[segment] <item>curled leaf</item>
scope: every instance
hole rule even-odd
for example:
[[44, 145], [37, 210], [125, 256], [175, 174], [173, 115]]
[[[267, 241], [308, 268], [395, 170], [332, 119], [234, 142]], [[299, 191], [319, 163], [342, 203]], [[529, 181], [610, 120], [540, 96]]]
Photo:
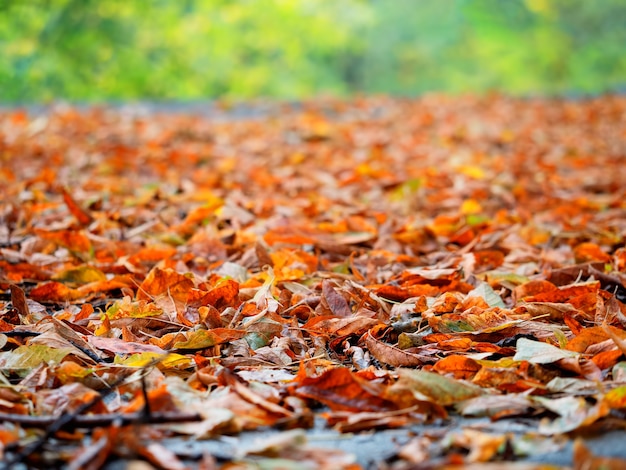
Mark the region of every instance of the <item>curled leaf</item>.
[[419, 355], [408, 352], [382, 342], [376, 339], [368, 332], [365, 336], [365, 343], [370, 353], [380, 362], [396, 367], [413, 367], [421, 365], [425, 362], [425, 358]]

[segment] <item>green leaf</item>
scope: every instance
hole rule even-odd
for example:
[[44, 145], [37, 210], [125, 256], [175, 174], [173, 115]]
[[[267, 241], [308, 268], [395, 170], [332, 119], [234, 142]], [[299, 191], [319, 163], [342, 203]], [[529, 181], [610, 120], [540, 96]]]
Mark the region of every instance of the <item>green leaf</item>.
[[174, 349], [202, 349], [216, 345], [220, 342], [220, 338], [214, 333], [209, 330], [198, 330], [193, 332], [188, 336], [186, 341], [180, 341], [174, 344]]
[[52, 279], [58, 281], [70, 284], [81, 285], [87, 284], [93, 282], [102, 281], [106, 281], [106, 276], [103, 272], [96, 268], [88, 265], [84, 265], [79, 267], [65, 270], [52, 277]]
[[251, 349], [255, 350], [268, 345], [274, 337], [280, 335], [283, 326], [279, 323], [273, 320], [266, 318], [261, 318], [260, 320], [255, 322], [246, 328], [247, 332], [244, 338], [249, 345]]
[[480, 387], [435, 373], [426, 371], [418, 371], [407, 369], [398, 369], [399, 379], [397, 383], [392, 386], [395, 388], [407, 388], [411, 390], [418, 399], [425, 399], [443, 406], [449, 405], [481, 395], [483, 391]]
[[136, 301], [132, 301], [129, 296], [125, 296], [122, 300], [117, 300], [107, 309], [106, 314], [110, 319], [127, 318], [141, 318], [161, 315], [163, 313], [162, 309], [155, 305], [154, 303], [143, 300]]
[[474, 226], [482, 224], [491, 220], [490, 217], [482, 214], [470, 214], [466, 216], [466, 223], [470, 226]]
[[255, 350], [265, 346], [269, 343], [269, 338], [265, 335], [257, 332], [253, 332], [245, 335], [244, 339], [248, 344], [252, 350]]
[[0, 353], [0, 369], [15, 370], [20, 371], [20, 375], [25, 375], [31, 370], [43, 363], [49, 364], [52, 363], [60, 363], [72, 350], [68, 348], [53, 348], [45, 345], [35, 344], [30, 345], [23, 345], [14, 350]]
[[604, 401], [613, 409], [626, 409], [626, 386], [620, 386], [606, 393], [604, 397]]
[[462, 320], [453, 321], [451, 320], [443, 320], [439, 328], [439, 332], [444, 333], [454, 333], [471, 332], [475, 331], [475, 328], [467, 322]]
[[467, 294], [467, 298], [476, 297], [482, 297], [487, 303], [491, 307], [507, 308], [505, 304], [501, 298], [493, 289], [490, 285], [485, 282], [481, 282], [479, 285]]

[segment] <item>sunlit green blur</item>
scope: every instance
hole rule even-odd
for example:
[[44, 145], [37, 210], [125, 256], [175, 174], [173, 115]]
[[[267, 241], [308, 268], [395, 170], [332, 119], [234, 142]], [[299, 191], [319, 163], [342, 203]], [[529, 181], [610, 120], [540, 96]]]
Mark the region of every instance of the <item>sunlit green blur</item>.
[[434, 90], [453, 93], [499, 91], [521, 95], [552, 94], [576, 95], [626, 90], [626, 0], [0, 0], [0, 102], [34, 103], [62, 99], [77, 101], [154, 100], [243, 99], [263, 97], [294, 99], [324, 95], [345, 96], [364, 93], [381, 93], [410, 96]]

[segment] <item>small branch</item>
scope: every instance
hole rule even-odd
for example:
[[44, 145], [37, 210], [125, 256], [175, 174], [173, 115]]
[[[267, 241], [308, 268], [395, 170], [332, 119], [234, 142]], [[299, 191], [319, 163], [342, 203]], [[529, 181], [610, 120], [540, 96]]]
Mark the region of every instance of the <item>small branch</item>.
[[[11, 458], [6, 459], [0, 463], [0, 469], [10, 469], [14, 465], [23, 461], [36, 452], [57, 432], [62, 429], [67, 429], [73, 425], [74, 420], [82, 416], [87, 410], [113, 392], [129, 378], [127, 377], [122, 377], [89, 401], [82, 404], [75, 410], [70, 413], [64, 413], [57, 417], [51, 417], [51, 421], [45, 427], [45, 433], [38, 439], [24, 447]], [[145, 371], [161, 362], [168, 355], [165, 354], [156, 358], [140, 369]]]
[[[114, 422], [119, 422], [123, 425], [135, 424], [139, 423], [144, 424], [157, 424], [172, 423], [193, 422], [202, 420], [201, 416], [195, 413], [173, 412], [164, 412], [158, 413], [152, 412], [148, 417], [143, 410], [136, 413], [120, 414], [116, 413], [84, 415], [76, 416], [69, 422], [62, 426], [62, 430], [70, 430], [80, 428], [92, 428], [106, 426], [110, 425]], [[0, 421], [6, 421], [21, 425], [26, 428], [36, 428], [43, 429], [47, 428], [57, 421], [59, 417], [53, 416], [34, 416], [5, 413], [0, 413]]]

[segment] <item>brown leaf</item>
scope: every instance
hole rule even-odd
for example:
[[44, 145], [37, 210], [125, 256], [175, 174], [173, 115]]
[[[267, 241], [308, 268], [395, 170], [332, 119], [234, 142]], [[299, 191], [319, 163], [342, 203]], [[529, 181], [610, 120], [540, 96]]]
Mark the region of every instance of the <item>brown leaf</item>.
[[348, 318], [336, 318], [332, 316], [319, 316], [311, 319], [302, 327], [304, 330], [321, 334], [343, 336], [363, 333], [380, 322], [377, 319], [360, 316], [356, 316]]
[[365, 334], [365, 343], [370, 353], [380, 362], [395, 367], [415, 367], [421, 365], [430, 360], [419, 355], [410, 353], [393, 346], [384, 343], [375, 339], [369, 332]]
[[184, 470], [188, 468], [181, 460], [179, 460], [175, 453], [163, 445], [156, 442], [152, 442], [144, 446], [137, 446], [136, 451], [147, 460], [158, 467], [167, 470]]
[[17, 286], [12, 284], [10, 288], [12, 306], [17, 310], [18, 314], [24, 317], [28, 317], [30, 313], [25, 294], [23, 290]]
[[553, 321], [561, 321], [565, 315], [573, 316], [580, 313], [578, 309], [568, 303], [544, 302], [524, 302], [513, 310], [517, 314], [528, 314], [532, 317], [546, 317]]
[[88, 337], [88, 342], [96, 348], [114, 353], [129, 354], [145, 352], [151, 352], [163, 354], [167, 352], [156, 346], [148, 344], [126, 342], [120, 339], [95, 336]]
[[415, 407], [396, 411], [376, 412], [359, 412], [337, 411], [323, 414], [328, 424], [338, 431], [343, 433], [369, 431], [376, 429], [389, 429], [403, 427], [424, 421], [424, 416], [417, 414], [419, 407]]
[[324, 280], [322, 284], [322, 291], [323, 297], [334, 316], [343, 317], [347, 317], [352, 315], [352, 311], [348, 303], [344, 297], [336, 291], [332, 284], [329, 280]]

